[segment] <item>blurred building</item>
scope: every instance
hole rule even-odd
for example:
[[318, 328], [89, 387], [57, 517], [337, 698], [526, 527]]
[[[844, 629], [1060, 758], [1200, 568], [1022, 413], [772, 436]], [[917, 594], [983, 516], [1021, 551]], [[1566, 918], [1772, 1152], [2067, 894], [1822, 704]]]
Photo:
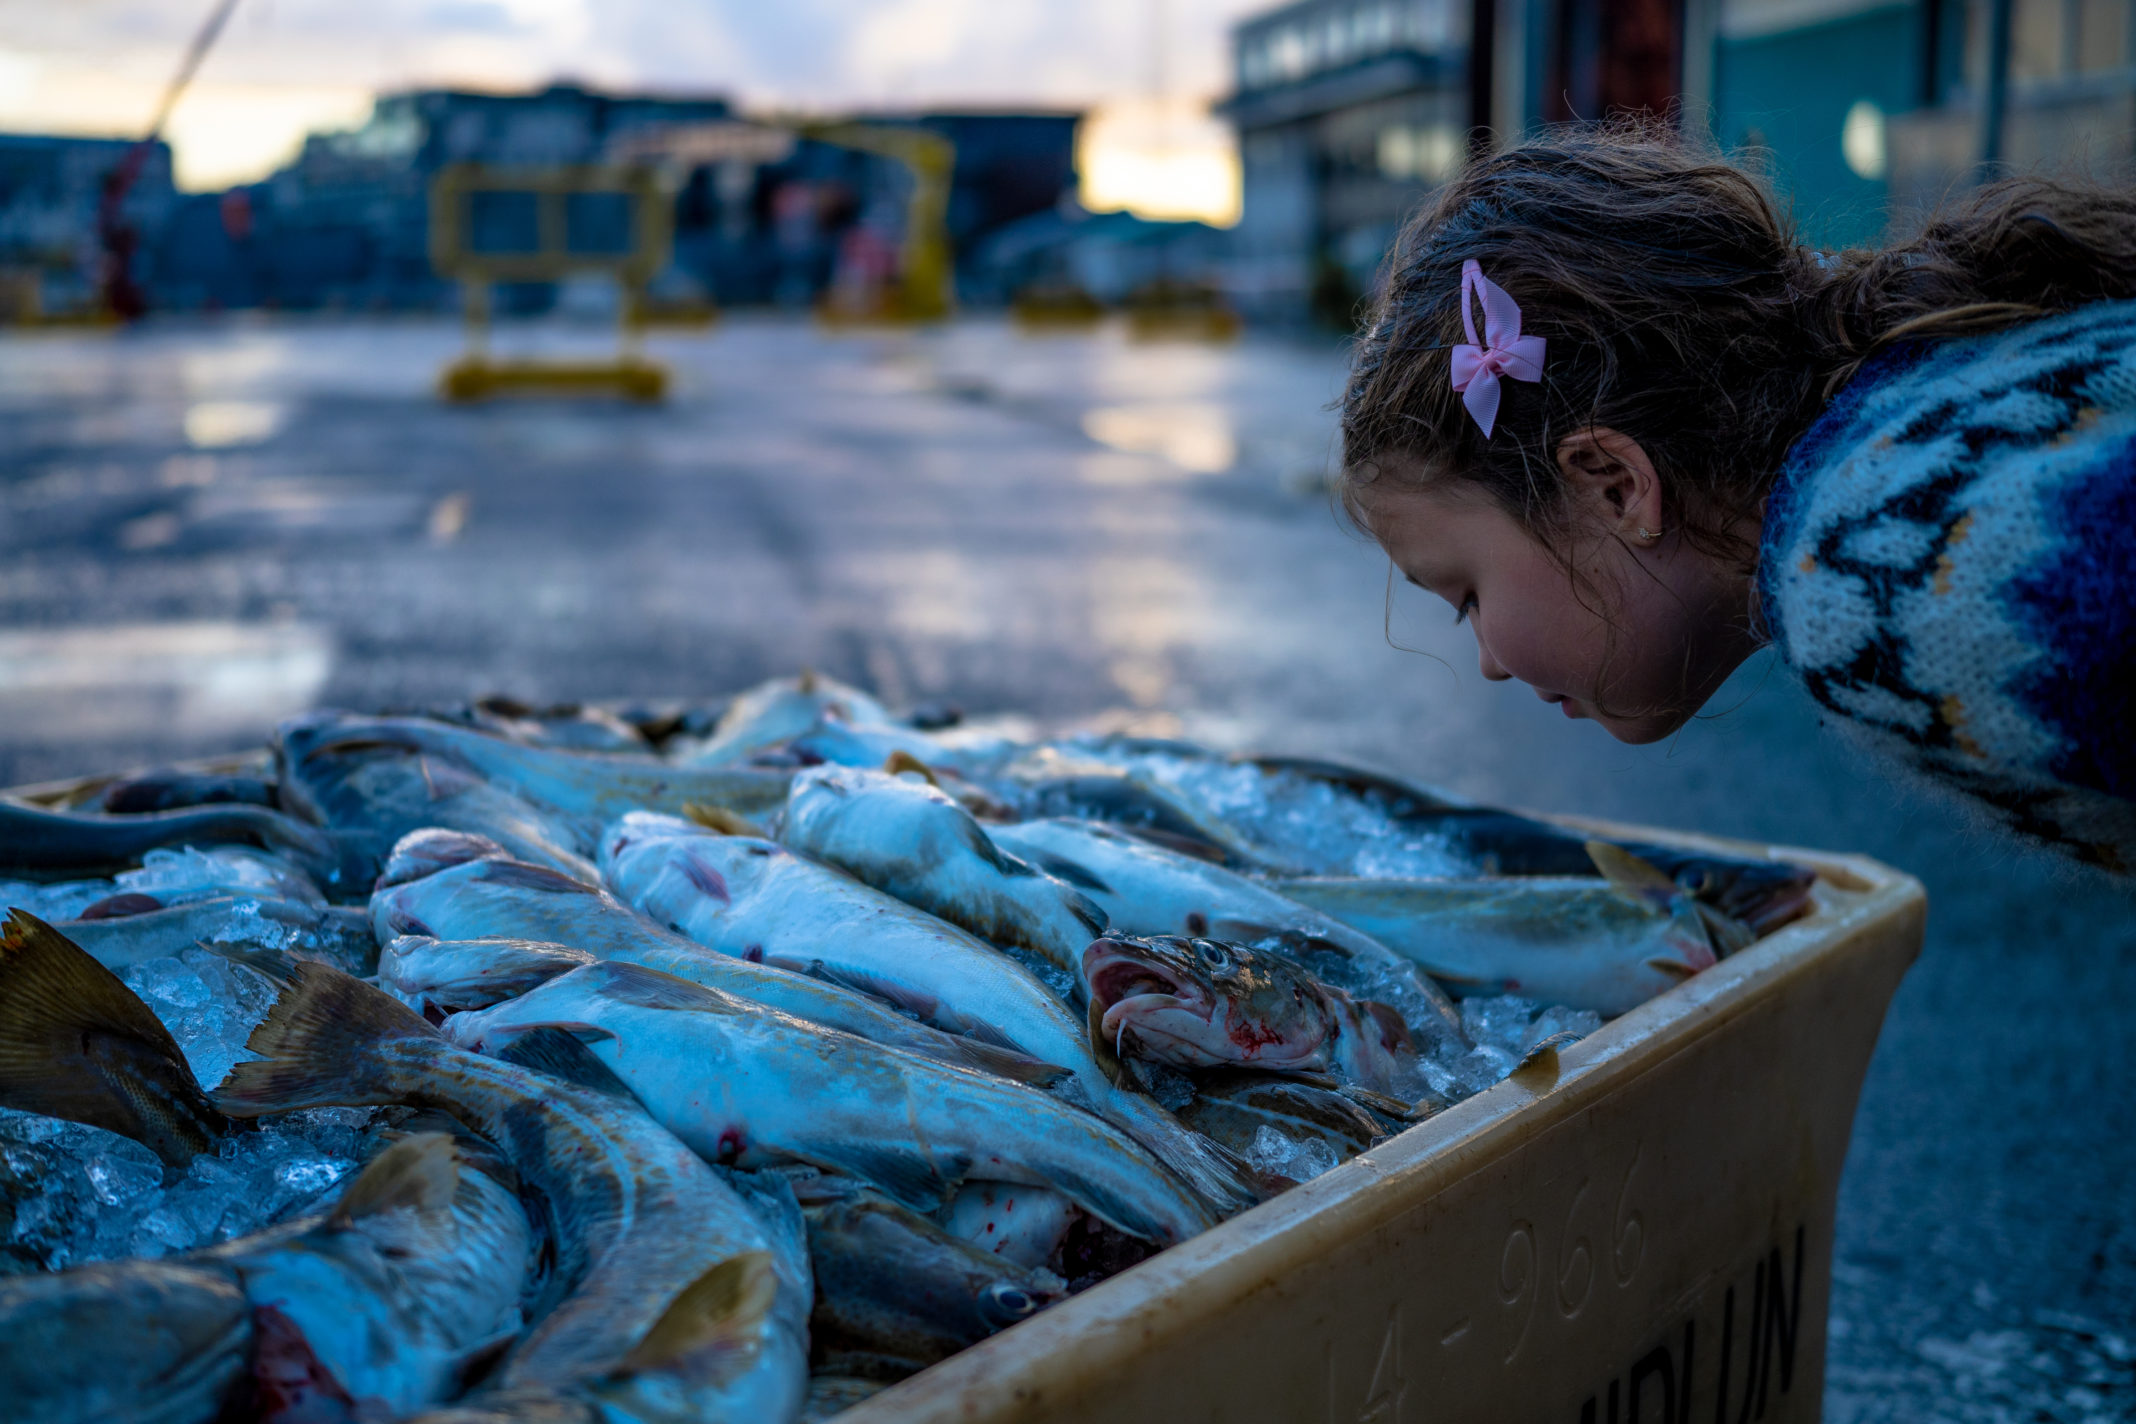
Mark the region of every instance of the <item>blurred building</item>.
[[[98, 228], [106, 186], [138, 145], [129, 140], [0, 134], [0, 320], [86, 312], [94, 303], [106, 248]], [[106, 220], [117, 223], [119, 243], [137, 245], [163, 231], [180, 200], [173, 186], [170, 150], [158, 141], [130, 160], [139, 166], [123, 201]], [[135, 251], [136, 277], [145, 263]]]
[[[359, 128], [311, 135], [293, 162], [263, 181], [220, 193], [180, 194], [173, 190], [168, 149], [157, 144], [124, 209], [138, 239], [129, 267], [157, 309], [446, 309], [458, 295], [429, 265], [428, 198], [431, 180], [449, 163], [544, 167], [603, 161], [649, 133], [737, 122], [729, 102], [717, 96], [617, 95], [557, 84], [527, 95], [428, 89], [385, 95]], [[724, 304], [813, 304], [845, 268], [895, 263], [912, 191], [911, 174], [894, 159], [805, 140], [786, 145], [777, 157], [676, 167], [675, 261], [655, 295], [713, 298]], [[102, 184], [132, 146], [124, 141], [0, 136], [0, 309], [20, 305], [25, 287], [41, 290], [45, 306], [91, 302], [101, 253], [96, 208]], [[961, 265], [998, 228], [1054, 208], [1075, 191], [1075, 112], [943, 112], [862, 114], [862, 123], [926, 128], [950, 140], [957, 153], [946, 210], [949, 242]], [[526, 284], [497, 293], [503, 311], [545, 311], [557, 298], [552, 285]]]
[[[1554, 122], [1632, 111], [1679, 114], [1767, 173], [1811, 242], [1864, 243], [1981, 172], [1984, 157], [2025, 168], [2082, 166], [2099, 175], [2129, 174], [2136, 133], [2136, 33], [2130, 0], [1299, 0], [1234, 28], [1234, 92], [1222, 107], [1239, 130], [1245, 198], [1232, 283], [1241, 303], [1264, 317], [1342, 321], [1365, 293], [1401, 222], [1464, 161], [1471, 146]], [[2002, 49], [1990, 42], [2001, 24], [2011, 37]]]

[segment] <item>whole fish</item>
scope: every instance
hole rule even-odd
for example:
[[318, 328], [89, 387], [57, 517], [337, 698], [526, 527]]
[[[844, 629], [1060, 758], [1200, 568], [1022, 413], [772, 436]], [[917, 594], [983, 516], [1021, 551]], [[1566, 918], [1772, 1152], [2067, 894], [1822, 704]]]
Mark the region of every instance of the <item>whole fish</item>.
[[1663, 878], [1659, 895], [1603, 880], [1537, 876], [1459, 881], [1397, 881], [1302, 879], [1273, 882], [1278, 890], [1382, 941], [1457, 993], [1508, 993], [1612, 1016], [1626, 1012], [1717, 962], [1717, 951], [1748, 940], [1747, 930], [1717, 940], [1707, 913]]
[[1457, 1013], [1439, 988], [1391, 949], [1326, 915], [1222, 867], [1158, 847], [1119, 830], [1093, 822], [1044, 819], [991, 828], [989, 833], [1000, 846], [1078, 887], [1100, 907], [1117, 935], [1182, 935], [1273, 949], [1356, 999], [1380, 1002], [1395, 1011], [1427, 1048], [1436, 1039], [1466, 1042]]
[[[1060, 1078], [1065, 1066], [1039, 1062], [1020, 1052], [941, 1031], [907, 1018], [883, 1002], [823, 980], [708, 950], [647, 920], [605, 893], [552, 871], [511, 861], [472, 860], [378, 890], [371, 901], [372, 925], [383, 943], [407, 934], [449, 942], [486, 941], [493, 947], [475, 952], [452, 947], [427, 956], [419, 984], [412, 973], [406, 987], [438, 1010], [472, 1006], [506, 978], [519, 990], [593, 960], [640, 964], [751, 1000], [819, 1024], [947, 1061], [1029, 1081], [1048, 1082]], [[526, 949], [525, 945], [568, 945], [570, 950]], [[392, 972], [399, 984], [404, 960], [398, 957]], [[516, 948], [496, 948], [496, 941], [519, 942]]]
[[693, 805], [719, 808], [746, 817], [783, 805], [788, 772], [679, 765], [654, 756], [569, 751], [525, 745], [477, 731], [424, 719], [324, 714], [284, 725], [278, 733], [278, 765], [300, 767], [315, 758], [373, 745], [450, 758], [493, 786], [532, 803], [571, 833], [576, 851], [590, 854], [603, 826], [633, 808], [681, 813]]
[[338, 877], [341, 857], [337, 846], [316, 828], [271, 809], [249, 804], [226, 804], [134, 815], [114, 816], [44, 809], [0, 797], [0, 878], [51, 880], [104, 876], [135, 866], [153, 849], [187, 845], [250, 844], [289, 858], [323, 883]]
[[1082, 949], [1107, 927], [1104, 914], [1080, 889], [1002, 850], [971, 814], [923, 776], [823, 765], [795, 775], [783, 818], [781, 840], [796, 851], [843, 869], [868, 885], [962, 927], [985, 940], [1025, 948], [1072, 975], [1080, 972]]
[[[1341, 788], [1382, 810], [1405, 830], [1433, 837], [1468, 862], [1471, 873], [1488, 876], [1584, 877], [1600, 874], [1589, 849], [1595, 838], [1529, 816], [1470, 804], [1382, 773], [1311, 759], [1262, 757], [1251, 760], [1265, 771], [1305, 776]], [[1809, 911], [1814, 870], [1779, 860], [1740, 857], [1629, 840], [1605, 840], [1666, 874], [1680, 888], [1761, 936]]]
[[787, 1342], [772, 1313], [775, 1277], [766, 1238], [746, 1207], [706, 1164], [624, 1097], [461, 1049], [385, 994], [333, 969], [303, 963], [290, 971], [275, 1004], [247, 1043], [259, 1059], [238, 1064], [217, 1092], [223, 1110], [245, 1116], [311, 1106], [399, 1103], [443, 1109], [496, 1144], [526, 1184], [542, 1197], [554, 1232], [561, 1303], [517, 1340], [490, 1380], [495, 1389], [561, 1393], [617, 1374], [647, 1343], [674, 1345], [684, 1321], [662, 1337], [657, 1330], [693, 1288], [730, 1307], [716, 1312], [683, 1302], [685, 1317], [714, 1320], [717, 1334], [746, 1337], [754, 1350], [748, 1370], [770, 1398], [790, 1396], [796, 1409], [805, 1389], [805, 1360]]
[[310, 1216], [174, 1260], [109, 1262], [0, 1282], [0, 1390], [10, 1421], [155, 1420], [167, 1424], [206, 1424], [241, 1407], [260, 1420], [396, 1416], [454, 1392], [469, 1355], [518, 1325], [518, 1300], [531, 1260], [530, 1226], [514, 1191], [476, 1170], [461, 1171], [449, 1136], [428, 1134], [403, 1139], [369, 1162], [328, 1214]]
[[225, 1137], [232, 1125], [209, 1103], [171, 1034], [148, 1007], [110, 970], [45, 922], [17, 909], [0, 930], [0, 1105], [93, 1125], [140, 1141], [171, 1166], [181, 1167]]
[[757, 753], [803, 735], [827, 721], [869, 725], [887, 724], [893, 719], [887, 709], [870, 695], [821, 675], [805, 672], [794, 678], [773, 679], [735, 696], [707, 737], [692, 741], [678, 740], [669, 753], [679, 765], [705, 768], [739, 765]]
[[1094, 1020], [1122, 1057], [1141, 1056], [1184, 1070], [1238, 1065], [1274, 1071], [1328, 1073], [1376, 1092], [1414, 1101], [1428, 1090], [1419, 1073], [1415, 1046], [1399, 1014], [1381, 1003], [1356, 1000], [1282, 958], [1206, 939], [1106, 936], [1085, 951], [1084, 972]]
[[1175, 1243], [1215, 1220], [1194, 1196], [1123, 1132], [1039, 1090], [890, 1049], [634, 964], [602, 963], [574, 971], [514, 1000], [448, 1018], [442, 1029], [458, 1043], [494, 1050], [532, 1028], [561, 1027], [596, 1038], [590, 1045], [655, 1118], [709, 1160], [746, 1168], [795, 1161], [867, 1180], [909, 1206], [936, 1209], [965, 1179], [1008, 1180], [1052, 1186], [1119, 1230], [1147, 1240]]
[[314, 745], [301, 725], [284, 724], [278, 746], [284, 803], [311, 821], [364, 838], [374, 873], [398, 840], [420, 829], [437, 828], [478, 835], [507, 848], [515, 857], [591, 882], [598, 874], [576, 848], [575, 832], [567, 823], [524, 798], [494, 785], [449, 753], [416, 750], [396, 744], [346, 742]]
[[152, 897], [143, 897], [150, 903], [128, 913], [61, 923], [62, 932], [107, 968], [120, 971], [151, 959], [174, 955], [195, 944], [220, 949], [281, 951], [298, 958], [316, 959], [362, 976], [374, 973], [378, 952], [367, 910], [350, 907], [325, 907], [247, 896], [230, 896], [192, 901], [167, 908], [155, 908]]
[[811, 1324], [813, 1368], [843, 1375], [894, 1380], [910, 1375], [1033, 1315], [1066, 1296], [1065, 1284], [1049, 1271], [1026, 1269], [947, 1233], [934, 1222], [877, 1193], [847, 1184], [827, 1188], [804, 1183], [802, 1196], [817, 1294]]
[[1111, 1090], [1085, 1045], [1084, 1026], [1041, 981], [1018, 964], [958, 927], [768, 840], [719, 834], [678, 818], [640, 812], [621, 818], [603, 836], [599, 862], [610, 890], [642, 914], [714, 951], [818, 977], [882, 998], [934, 1027], [1005, 1046], [1080, 1071], [1086, 1092], [1101, 1096]]

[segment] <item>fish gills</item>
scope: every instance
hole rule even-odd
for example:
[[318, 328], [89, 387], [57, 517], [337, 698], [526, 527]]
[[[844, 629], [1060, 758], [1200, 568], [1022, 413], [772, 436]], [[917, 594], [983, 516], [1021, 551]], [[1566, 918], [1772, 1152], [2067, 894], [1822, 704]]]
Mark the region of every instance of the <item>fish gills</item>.
[[232, 1128], [208, 1100], [168, 1030], [117, 976], [51, 926], [24, 911], [15, 910], [0, 933], [0, 1105], [103, 1127], [142, 1142], [172, 1167], [182, 1167]]

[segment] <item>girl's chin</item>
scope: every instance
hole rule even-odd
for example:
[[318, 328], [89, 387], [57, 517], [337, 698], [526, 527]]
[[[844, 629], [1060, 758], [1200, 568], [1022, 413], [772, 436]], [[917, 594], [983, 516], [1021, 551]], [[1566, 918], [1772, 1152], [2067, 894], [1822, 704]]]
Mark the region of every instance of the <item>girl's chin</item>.
[[1568, 716], [1591, 719], [1618, 741], [1632, 745], [1643, 745], [1662, 740], [1676, 731], [1689, 719], [1689, 713], [1661, 713], [1632, 718], [1614, 718], [1597, 713], [1573, 712], [1569, 701], [1565, 704]]

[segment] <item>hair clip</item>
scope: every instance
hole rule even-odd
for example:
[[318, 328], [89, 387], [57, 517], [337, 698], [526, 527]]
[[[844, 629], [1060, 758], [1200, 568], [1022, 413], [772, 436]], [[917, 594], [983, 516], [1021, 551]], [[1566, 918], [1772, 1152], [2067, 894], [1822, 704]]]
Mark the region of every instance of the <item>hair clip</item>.
[[[1509, 294], [1482, 275], [1479, 263], [1471, 258], [1463, 264], [1460, 314], [1469, 343], [1451, 347], [1450, 368], [1452, 389], [1463, 394], [1464, 405], [1486, 438], [1490, 437], [1501, 402], [1500, 376], [1531, 382], [1540, 382], [1546, 342], [1542, 337], [1521, 335], [1521, 310]], [[1484, 315], [1484, 340], [1479, 345], [1471, 308], [1472, 300], [1481, 303]]]

